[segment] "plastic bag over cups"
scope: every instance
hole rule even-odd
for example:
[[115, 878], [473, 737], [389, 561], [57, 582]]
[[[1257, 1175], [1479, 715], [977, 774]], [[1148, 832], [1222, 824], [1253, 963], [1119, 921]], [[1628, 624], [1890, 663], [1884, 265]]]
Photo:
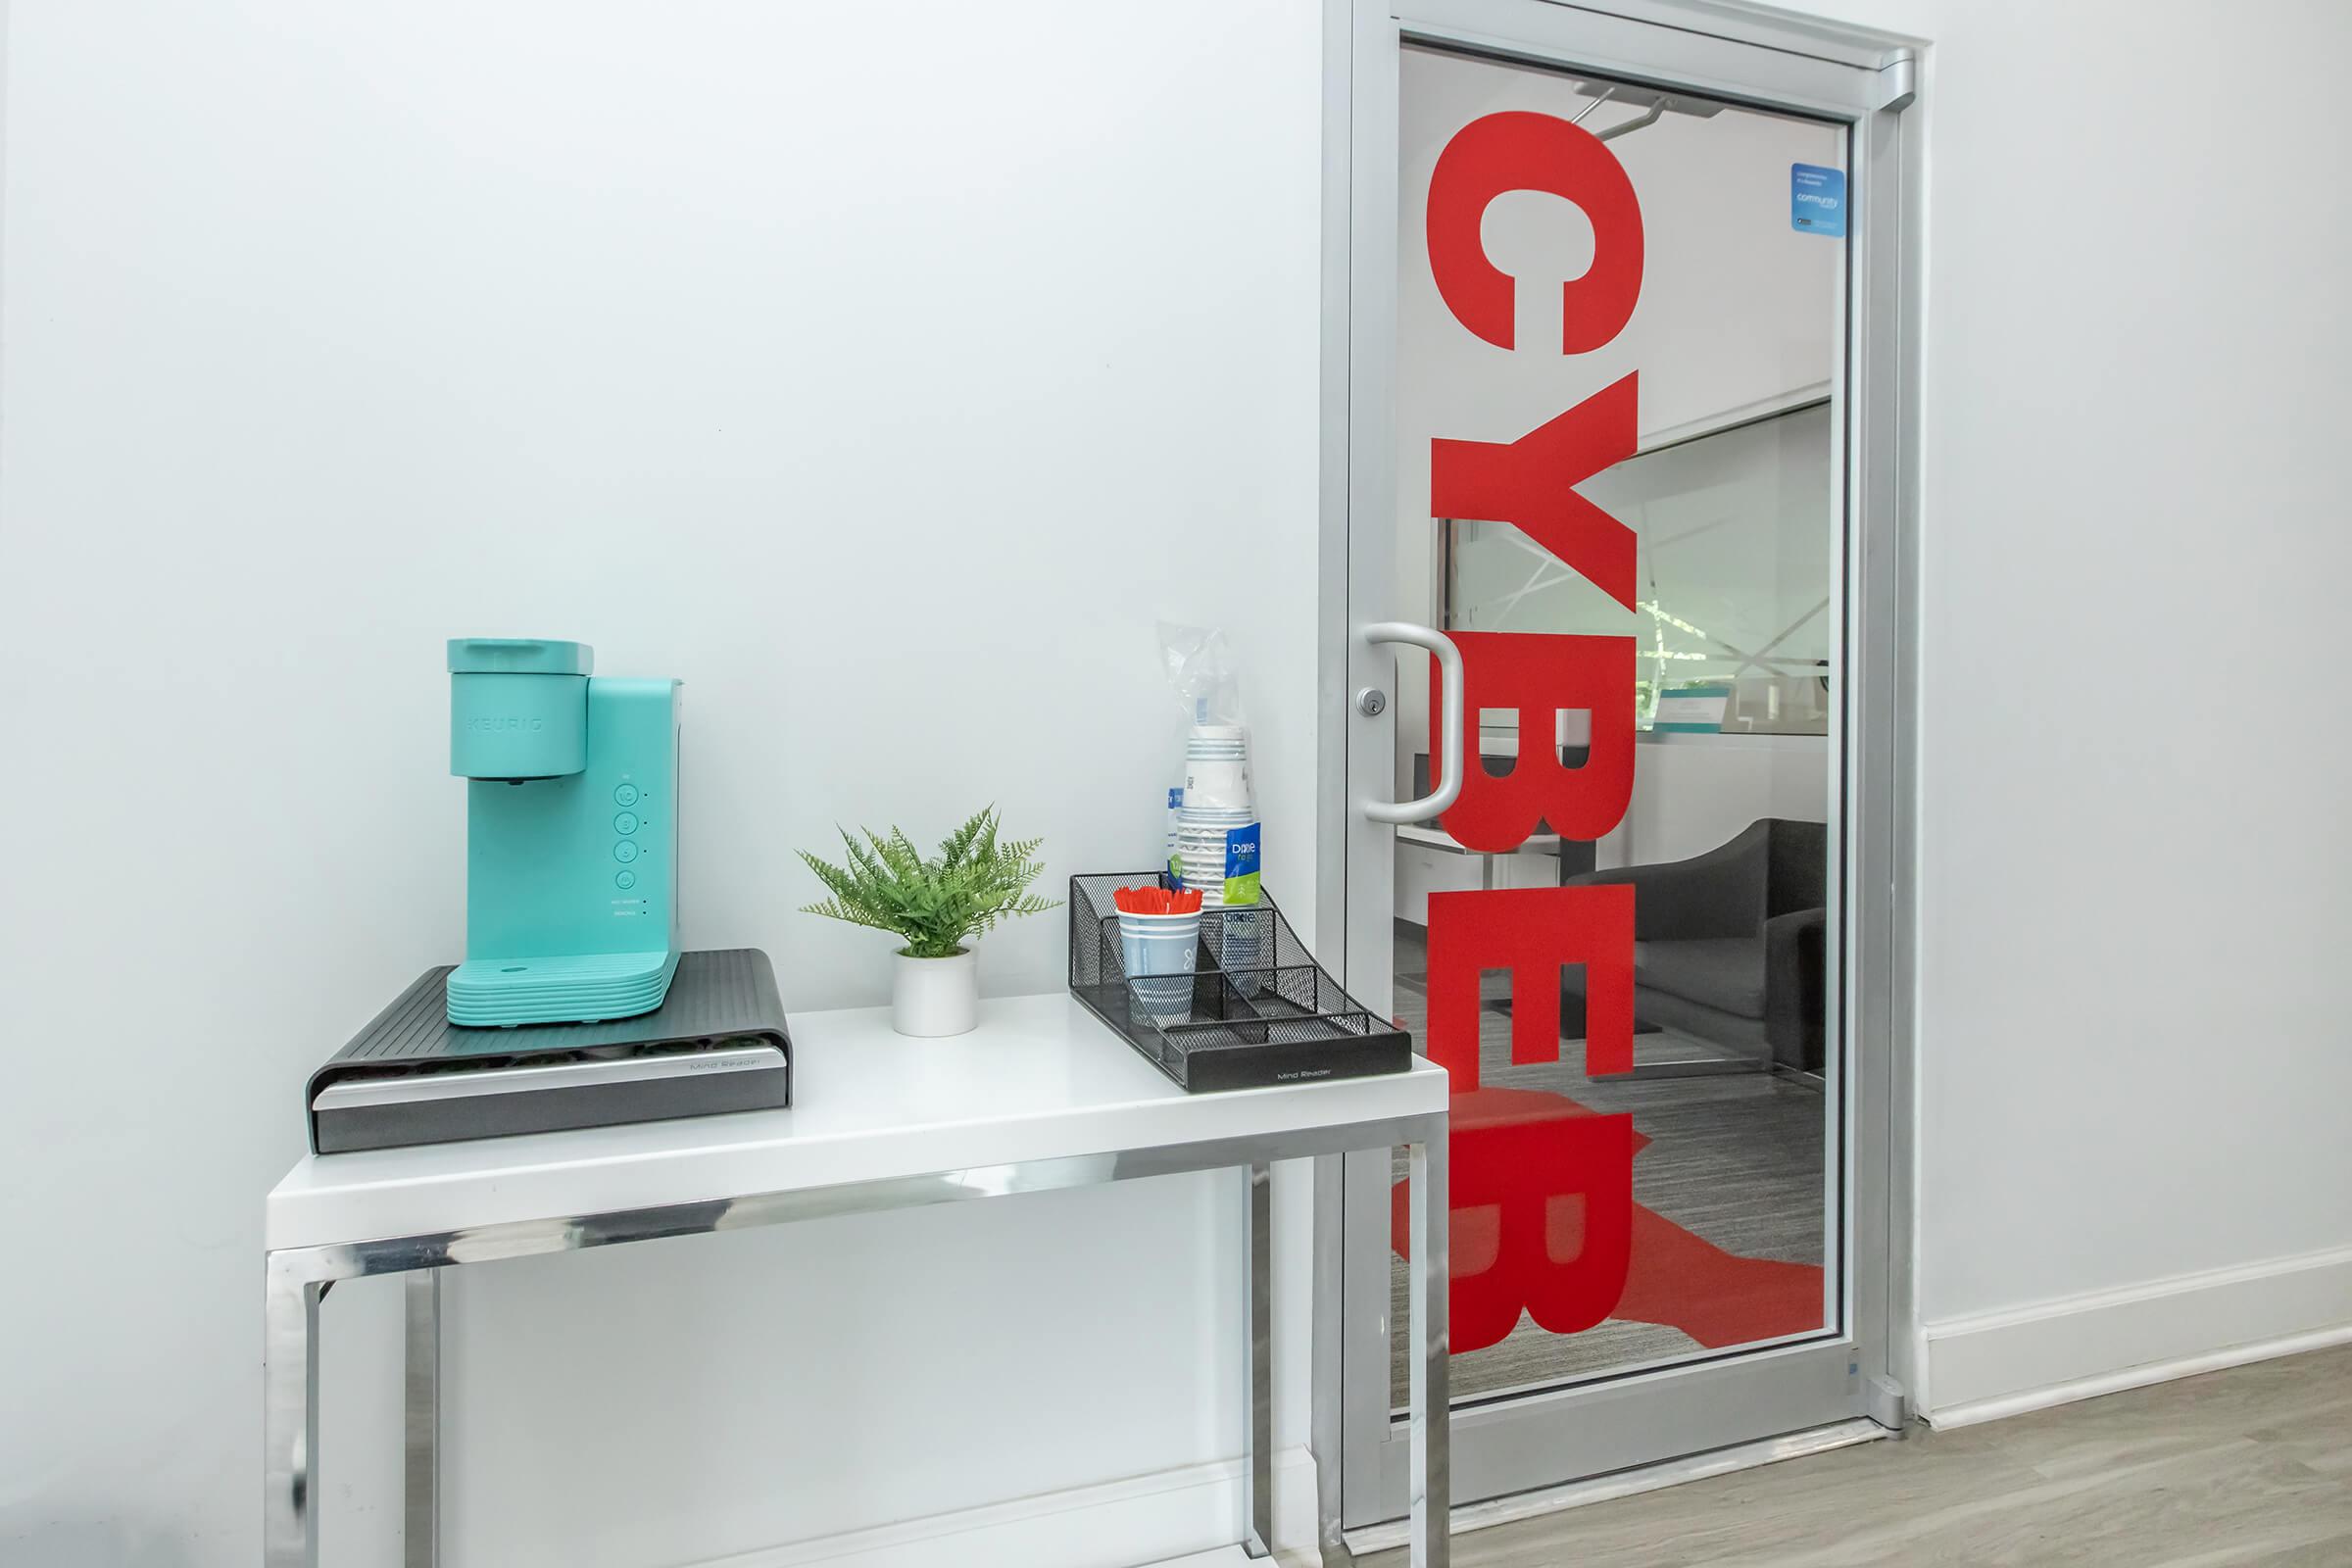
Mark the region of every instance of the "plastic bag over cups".
[[1161, 621], [1156, 624], [1162, 667], [1186, 720], [1194, 725], [1240, 725], [1246, 723], [1237, 665], [1228, 643], [1221, 629], [1191, 626]]

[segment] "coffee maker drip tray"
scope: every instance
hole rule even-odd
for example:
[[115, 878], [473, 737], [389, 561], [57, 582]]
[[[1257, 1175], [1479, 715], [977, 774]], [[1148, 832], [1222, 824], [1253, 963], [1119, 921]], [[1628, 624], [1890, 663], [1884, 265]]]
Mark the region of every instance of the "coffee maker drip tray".
[[677, 954], [664, 952], [601, 954], [570, 956], [469, 959], [447, 973], [447, 1016], [452, 1023], [469, 1027], [511, 1027], [558, 1017], [590, 1020], [624, 1019], [647, 1013], [662, 1004], [678, 961]]
[[[583, 997], [603, 995], [598, 985], [630, 980], [629, 959], [668, 993], [655, 1009], [600, 1022], [476, 1027], [449, 1022], [445, 1002], [458, 998], [466, 969], [436, 968], [419, 977], [310, 1080], [307, 1103], [313, 1150], [320, 1154], [789, 1106], [791, 1060], [785, 1016], [769, 959], [759, 950], [688, 952], [675, 959], [673, 980], [657, 955], [519, 962], [549, 966], [549, 981]], [[560, 974], [557, 966], [595, 965], [599, 972]], [[502, 994], [518, 978], [507, 972]]]

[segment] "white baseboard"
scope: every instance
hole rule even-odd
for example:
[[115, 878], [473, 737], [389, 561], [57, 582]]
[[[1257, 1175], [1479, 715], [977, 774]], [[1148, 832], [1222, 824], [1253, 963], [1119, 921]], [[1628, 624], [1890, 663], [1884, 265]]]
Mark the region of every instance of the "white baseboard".
[[[1207, 1553], [1234, 1537], [1240, 1507], [1242, 1464], [1232, 1460], [1202, 1464], [706, 1560], [693, 1568], [800, 1568], [815, 1563], [837, 1568], [1102, 1568], [1108, 1563], [1151, 1563]], [[1313, 1458], [1303, 1446], [1280, 1450], [1273, 1459], [1276, 1545], [1305, 1550], [1304, 1562], [1316, 1562], [1316, 1478]]]
[[2352, 1342], [2352, 1248], [2164, 1280], [2142, 1286], [1926, 1325], [1921, 1334], [1921, 1407], [1933, 1426], [1955, 1427], [2278, 1355]]

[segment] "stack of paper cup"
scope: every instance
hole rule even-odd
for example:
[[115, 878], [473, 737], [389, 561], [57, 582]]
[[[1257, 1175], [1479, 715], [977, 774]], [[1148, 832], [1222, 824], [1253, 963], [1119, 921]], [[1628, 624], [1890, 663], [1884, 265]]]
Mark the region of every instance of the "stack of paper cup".
[[1178, 914], [1140, 914], [1121, 911], [1118, 916], [1124, 963], [1136, 1003], [1152, 1021], [1162, 1024], [1187, 1021], [1191, 1009], [1196, 956], [1201, 921], [1199, 910]]
[[1196, 724], [1188, 738], [1182, 808], [1177, 811], [1171, 853], [1174, 868], [1186, 887], [1201, 890], [1205, 907], [1221, 907], [1227, 897], [1229, 835], [1255, 822], [1245, 733], [1240, 725]]
[[1241, 725], [1194, 725], [1187, 743], [1184, 806], [1191, 809], [1250, 811], [1253, 807], [1246, 739]]
[[1200, 890], [1205, 907], [1220, 907], [1226, 901], [1230, 833], [1248, 827], [1255, 818], [1247, 810], [1218, 810], [1187, 807], [1181, 814], [1176, 836], [1175, 854], [1184, 886]]
[[[1172, 858], [1184, 887], [1200, 889], [1204, 909], [1223, 909], [1227, 904], [1233, 835], [1256, 825], [1246, 736], [1241, 726], [1197, 724], [1188, 738], [1183, 805], [1177, 815]], [[1258, 962], [1258, 921], [1227, 914], [1217, 919], [1220, 962], [1247, 995], [1256, 989], [1258, 977], [1249, 973]], [[1255, 832], [1246, 833], [1250, 873], [1256, 866]]]
[[[1246, 842], [1250, 866], [1255, 867], [1256, 831], [1253, 814], [1247, 811], [1215, 812], [1207, 808], [1186, 808], [1178, 833], [1179, 875], [1184, 887], [1200, 891], [1206, 926], [1219, 966], [1243, 996], [1256, 995], [1266, 978], [1257, 968], [1267, 960], [1260, 955], [1260, 923], [1253, 891], [1239, 905], [1229, 903], [1236, 837]], [[1255, 887], [1253, 874], [1246, 886]]]

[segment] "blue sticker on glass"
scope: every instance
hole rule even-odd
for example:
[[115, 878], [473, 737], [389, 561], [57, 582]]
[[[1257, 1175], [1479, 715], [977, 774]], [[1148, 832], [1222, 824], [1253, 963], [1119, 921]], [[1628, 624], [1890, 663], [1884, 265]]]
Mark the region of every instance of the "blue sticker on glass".
[[1842, 238], [1846, 232], [1846, 176], [1843, 171], [1799, 163], [1791, 166], [1791, 226], [1797, 231]]

